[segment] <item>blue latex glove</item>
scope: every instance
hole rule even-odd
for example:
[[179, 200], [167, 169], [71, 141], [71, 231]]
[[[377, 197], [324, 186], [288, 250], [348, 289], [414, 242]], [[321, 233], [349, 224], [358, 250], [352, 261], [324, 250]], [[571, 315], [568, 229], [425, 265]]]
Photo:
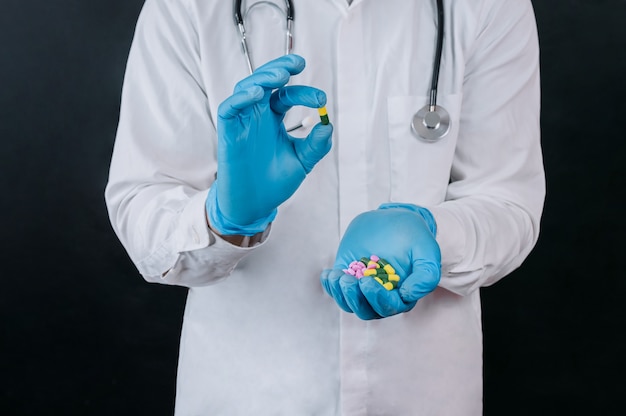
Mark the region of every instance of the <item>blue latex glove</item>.
[[261, 66], [251, 75], [239, 82], [234, 89], [234, 93], [219, 105], [217, 122], [218, 142], [218, 177], [210, 189], [206, 204], [209, 222], [215, 230], [224, 235], [253, 235], [264, 230], [276, 215], [277, 207], [292, 195], [315, 165], [327, 154], [331, 147], [332, 125], [317, 124], [305, 139], [295, 138], [287, 133], [283, 123], [285, 114], [292, 106], [301, 105], [318, 109], [326, 104], [326, 94], [321, 90], [306, 86], [286, 86], [291, 76], [300, 73], [305, 67], [305, 59], [296, 55], [286, 55]]
[[[366, 320], [391, 316], [411, 310], [421, 298], [434, 290], [439, 282], [441, 274], [441, 259], [439, 246], [435, 239], [436, 231], [436, 222], [428, 209], [409, 204], [386, 203], [382, 205], [376, 210], [366, 212], [358, 216], [352, 221], [340, 243], [333, 269], [325, 269], [320, 276], [322, 285], [327, 292], [344, 311], [354, 313], [360, 318]], [[352, 261], [367, 257], [374, 254], [386, 260], [393, 266], [400, 278], [397, 289], [387, 290], [371, 276], [357, 278], [344, 272]]]

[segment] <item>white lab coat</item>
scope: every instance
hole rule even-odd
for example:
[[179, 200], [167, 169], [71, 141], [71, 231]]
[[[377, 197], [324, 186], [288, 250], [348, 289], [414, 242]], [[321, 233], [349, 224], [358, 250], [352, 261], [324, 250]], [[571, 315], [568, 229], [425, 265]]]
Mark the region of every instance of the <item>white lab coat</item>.
[[[140, 16], [128, 63], [119, 126], [106, 194], [112, 225], [143, 277], [149, 281], [190, 287], [180, 345], [176, 415], [191, 415], [480, 415], [482, 411], [482, 338], [479, 287], [492, 284], [519, 266], [536, 242], [545, 192], [539, 131], [538, 43], [531, 0], [445, 0], [445, 35], [438, 101], [451, 114], [452, 128], [448, 136], [435, 144], [418, 141], [410, 131], [411, 116], [428, 101], [434, 54], [436, 13], [434, 0], [355, 0], [349, 8], [346, 0], [295, 0], [294, 52], [306, 58], [308, 67], [291, 82], [316, 86], [328, 93], [328, 113], [335, 128], [332, 150], [314, 169], [292, 198], [279, 207], [278, 215], [262, 245], [250, 248], [235, 247], [214, 236], [207, 228], [203, 206], [216, 172], [216, 108], [248, 72], [229, 2], [213, 0], [147, 0]], [[331, 267], [342, 232], [356, 215], [390, 200], [428, 206], [437, 221], [443, 273], [439, 287], [407, 314], [366, 322], [340, 310], [319, 284], [320, 270]], [[249, 40], [255, 66], [282, 54], [284, 18], [269, 7], [260, 7], [250, 14]], [[310, 113], [305, 108], [293, 108], [285, 123], [288, 127]]]

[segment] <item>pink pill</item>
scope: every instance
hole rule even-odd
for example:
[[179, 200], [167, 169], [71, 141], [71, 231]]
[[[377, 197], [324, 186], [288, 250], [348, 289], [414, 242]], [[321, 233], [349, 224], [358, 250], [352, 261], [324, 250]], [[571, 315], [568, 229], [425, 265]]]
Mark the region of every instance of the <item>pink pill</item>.
[[355, 277], [357, 278], [361, 278], [363, 277], [363, 273], [361, 269], [360, 269], [356, 271]]
[[376, 255], [371, 255], [370, 257], [370, 261], [371, 260], [375, 262], [377, 262], [381, 259]]
[[356, 271], [351, 269], [348, 269], [344, 270], [344, 272], [353, 276], [357, 275], [356, 274]]

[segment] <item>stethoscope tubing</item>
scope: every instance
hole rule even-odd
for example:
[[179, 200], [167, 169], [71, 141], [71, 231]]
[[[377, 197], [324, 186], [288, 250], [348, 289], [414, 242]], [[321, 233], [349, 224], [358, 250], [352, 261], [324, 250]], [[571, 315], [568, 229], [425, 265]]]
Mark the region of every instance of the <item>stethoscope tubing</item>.
[[[443, 51], [444, 29], [444, 11], [443, 0], [436, 0], [437, 10], [437, 33], [429, 100], [428, 104], [417, 112], [413, 117], [411, 124], [411, 130], [417, 137], [427, 142], [434, 142], [446, 136], [450, 129], [450, 117], [447, 111], [442, 107], [437, 105], [438, 85]], [[234, 0], [233, 7], [233, 12], [235, 23], [239, 30], [241, 39], [242, 49], [245, 56], [249, 72], [253, 73], [254, 69], [247, 42], [245, 27], [245, 17], [242, 11], [242, 0]], [[293, 47], [293, 38], [292, 31], [295, 18], [295, 11], [292, 0], [285, 0], [286, 34], [285, 54], [290, 54]], [[248, 8], [248, 13], [251, 8], [261, 4], [266, 4], [278, 8], [277, 4], [264, 0], [255, 3]], [[303, 125], [301, 125], [289, 130], [291, 131]]]
[[[247, 62], [248, 68], [250, 74], [254, 71], [254, 67], [247, 42], [245, 26], [245, 16], [242, 12], [242, 0], [234, 0], [233, 7], [233, 14], [236, 26], [238, 27], [240, 34], [243, 52]], [[285, 54], [290, 54], [293, 48], [293, 27], [295, 16], [295, 11], [292, 0], [285, 0], [285, 5], [286, 9], [284, 13], [286, 18], [286, 31]], [[262, 4], [266, 4], [279, 9], [283, 13], [277, 5], [269, 1], [264, 0], [255, 3], [248, 8], [248, 12], [254, 7]]]
[[432, 76], [430, 94], [430, 101], [429, 103], [430, 107], [434, 109], [436, 102], [442, 55], [443, 49], [444, 27], [444, 19], [443, 0], [437, 0], [437, 29], [436, 52], [433, 64]]

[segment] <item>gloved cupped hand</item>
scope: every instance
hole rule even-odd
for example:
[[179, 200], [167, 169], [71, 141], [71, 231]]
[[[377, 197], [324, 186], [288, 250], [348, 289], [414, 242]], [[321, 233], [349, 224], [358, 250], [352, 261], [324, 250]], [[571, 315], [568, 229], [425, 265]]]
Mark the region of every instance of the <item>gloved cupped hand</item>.
[[250, 235], [263, 231], [276, 215], [277, 207], [294, 193], [311, 170], [328, 152], [331, 146], [332, 125], [317, 124], [305, 139], [295, 138], [287, 133], [283, 124], [285, 113], [294, 106], [321, 107], [327, 103], [324, 91], [308, 86], [286, 86], [291, 76], [300, 73], [305, 67], [304, 59], [296, 55], [286, 55], [262, 66], [235, 86], [234, 93], [220, 104], [218, 111], [217, 129], [218, 133], [218, 178], [212, 186], [207, 203], [207, 209], [211, 225], [222, 234], [233, 234]]
[[[430, 212], [424, 208], [409, 204], [383, 204], [379, 209], [361, 214], [352, 221], [341, 241], [333, 268], [324, 270], [320, 278], [325, 290], [344, 311], [354, 313], [360, 318], [365, 320], [382, 318], [410, 311], [421, 298], [434, 290], [439, 283], [441, 272], [439, 247], [435, 239], [436, 225]], [[344, 272], [353, 261], [373, 254], [385, 259], [393, 266], [400, 278], [397, 289], [387, 290], [371, 276], [358, 278]]]

